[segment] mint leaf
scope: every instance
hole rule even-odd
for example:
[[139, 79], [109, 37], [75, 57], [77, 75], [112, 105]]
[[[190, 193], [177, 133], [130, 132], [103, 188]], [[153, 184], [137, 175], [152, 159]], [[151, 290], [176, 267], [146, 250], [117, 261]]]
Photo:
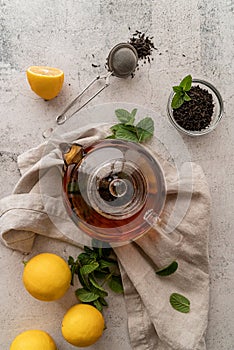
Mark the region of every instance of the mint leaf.
[[73, 257], [71, 256], [69, 256], [68, 261], [68, 265], [73, 265], [75, 262]]
[[93, 252], [93, 250], [87, 246], [84, 246], [84, 251], [88, 254], [94, 253]]
[[134, 121], [134, 116], [131, 115], [131, 113], [124, 109], [118, 109], [114, 111], [116, 112], [115, 113], [117, 117], [120, 122], [126, 124], [126, 123], [130, 123], [133, 118], [133, 123]]
[[144, 130], [140, 128], [137, 128], [138, 141], [139, 143], [148, 141], [148, 140], [152, 138], [153, 134], [149, 133], [149, 132]]
[[99, 297], [99, 295], [93, 292], [91, 292], [87, 290], [84, 288], [80, 288], [75, 291], [75, 294], [80, 301], [83, 302], [91, 302], [97, 300]]
[[115, 136], [118, 139], [120, 139], [132, 142], [138, 142], [138, 138], [136, 134], [129, 129], [125, 127], [126, 128], [121, 128], [116, 131]]
[[[77, 265], [73, 257], [69, 256], [68, 261], [68, 265], [70, 266], [71, 276], [71, 280], [70, 284], [73, 285], [74, 285], [74, 275], [76, 274], [78, 266]], [[26, 267], [27, 262], [23, 261], [25, 262], [23, 262]]]
[[90, 274], [89, 279], [89, 280], [94, 287], [99, 290], [105, 292], [104, 288], [98, 284], [98, 283]]
[[107, 139], [116, 139], [115, 135], [113, 134], [111, 135], [110, 135], [104, 138]]
[[88, 265], [91, 261], [89, 254], [85, 253], [81, 253], [78, 257], [78, 259], [81, 265]]
[[192, 79], [191, 75], [186, 76], [182, 81], [181, 81], [179, 86], [183, 88], [184, 91], [189, 91], [191, 88], [192, 83]]
[[108, 284], [111, 290], [117, 293], [123, 293], [123, 289], [121, 277], [119, 276], [114, 276], [114, 275], [109, 279]]
[[140, 142], [144, 142], [148, 140], [153, 136], [154, 130], [154, 123], [151, 117], [146, 117], [140, 121], [136, 126], [137, 134], [139, 143]]
[[157, 271], [156, 272], [157, 275], [164, 276], [168, 276], [172, 274], [176, 271], [178, 267], [178, 263], [175, 261], [174, 260], [171, 264], [166, 267], [161, 269]]
[[104, 298], [100, 297], [99, 299], [102, 305], [104, 306], [108, 306], [108, 304]]
[[140, 128], [144, 130], [149, 132], [149, 133], [153, 134], [154, 130], [154, 123], [152, 119], [153, 118], [147, 117], [146, 117], [140, 121], [136, 126], [138, 128]]
[[102, 269], [108, 268], [113, 266], [117, 265], [117, 261], [114, 260], [110, 261], [104, 260], [102, 258], [99, 262], [99, 268]]
[[173, 86], [173, 91], [176, 92], [183, 92], [183, 88], [180, 86]]
[[191, 75], [187, 75], [180, 83], [179, 86], [173, 86], [173, 90], [175, 93], [172, 100], [171, 105], [172, 109], [176, 109], [181, 107], [185, 100], [186, 101], [190, 101], [191, 99], [187, 92], [190, 91], [192, 84], [192, 79]]
[[182, 94], [182, 97], [180, 93], [175, 93], [175, 95], [173, 97], [171, 104], [172, 109], [176, 109], [180, 107], [181, 107], [182, 103], [183, 105], [184, 99]]
[[95, 278], [100, 279], [104, 279], [106, 276], [106, 272], [101, 271], [97, 270], [95, 270], [94, 273]]
[[137, 109], [133, 109], [131, 113], [131, 117], [130, 121], [125, 124], [127, 125], [133, 125], [135, 121], [135, 116], [137, 112]]
[[89, 283], [87, 279], [86, 280], [85, 275], [84, 275], [80, 272], [80, 268], [79, 270], [78, 268], [77, 273], [79, 280], [80, 284], [84, 287], [89, 289]]
[[103, 307], [100, 301], [99, 300], [98, 298], [97, 300], [93, 301], [93, 306], [94, 306], [100, 311], [104, 310], [103, 309]]
[[99, 263], [97, 262], [93, 262], [87, 265], [83, 265], [80, 269], [80, 273], [83, 275], [85, 275], [89, 274], [95, 270], [99, 267]]
[[118, 129], [120, 129], [125, 125], [122, 123], [117, 124], [113, 125], [110, 129], [113, 133], [114, 135], [115, 133]]
[[190, 101], [191, 99], [189, 95], [185, 92], [184, 95], [184, 97], [183, 97], [185, 101]]
[[170, 303], [173, 308], [178, 311], [184, 313], [188, 313], [190, 310], [190, 302], [187, 298], [182, 295], [177, 293], [172, 293], [170, 297]]
[[108, 296], [108, 294], [104, 289], [103, 291], [99, 289], [95, 288], [97, 287], [91, 286], [90, 289], [90, 291], [98, 295], [100, 296], [98, 297], [104, 297]]

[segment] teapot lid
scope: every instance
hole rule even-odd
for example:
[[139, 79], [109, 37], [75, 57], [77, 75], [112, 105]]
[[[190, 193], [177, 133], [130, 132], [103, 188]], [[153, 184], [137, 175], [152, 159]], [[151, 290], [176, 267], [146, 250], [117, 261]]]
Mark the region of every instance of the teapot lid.
[[82, 148], [82, 155], [77, 162], [67, 165], [63, 180], [63, 191], [65, 203], [68, 212], [75, 223], [84, 231], [92, 237], [107, 242], [126, 242], [137, 238], [149, 229], [149, 225], [144, 218], [147, 212], [152, 211], [159, 216], [165, 203], [166, 191], [164, 176], [163, 172], [156, 158], [144, 147], [136, 143], [112, 139], [108, 139], [98, 141]]

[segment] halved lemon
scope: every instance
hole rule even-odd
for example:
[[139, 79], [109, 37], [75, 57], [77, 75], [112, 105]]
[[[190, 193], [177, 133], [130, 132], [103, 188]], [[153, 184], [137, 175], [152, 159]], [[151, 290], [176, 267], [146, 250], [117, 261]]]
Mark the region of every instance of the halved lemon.
[[58, 68], [54, 68], [45, 66], [32, 66], [27, 69], [26, 74], [27, 72], [27, 78], [31, 88], [37, 95], [46, 100], [50, 100], [57, 96], [61, 90], [63, 85], [64, 79], [64, 72]]

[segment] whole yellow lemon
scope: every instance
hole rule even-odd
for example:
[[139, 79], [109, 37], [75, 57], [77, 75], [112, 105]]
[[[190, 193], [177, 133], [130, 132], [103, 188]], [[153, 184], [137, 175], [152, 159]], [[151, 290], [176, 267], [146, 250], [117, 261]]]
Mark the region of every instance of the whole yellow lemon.
[[77, 304], [72, 307], [68, 310], [64, 316], [62, 323], [62, 334], [66, 341], [75, 346], [80, 347], [86, 347], [91, 345], [95, 343], [102, 335], [104, 328], [104, 319], [100, 311], [99, 311], [94, 307], [90, 305], [86, 304]]
[[32, 66], [27, 69], [26, 73], [27, 75], [27, 79], [31, 88], [37, 95], [46, 100], [50, 100], [57, 96], [61, 90], [63, 85], [64, 79], [64, 73], [61, 69], [51, 67], [43, 66]]
[[44, 331], [38, 330], [29, 330], [24, 332], [23, 332], [16, 336], [12, 343], [11, 342], [10, 350], [57, 350], [56, 344], [50, 335]]
[[42, 253], [35, 256], [28, 261], [25, 266], [23, 273], [23, 282], [26, 289], [31, 295], [37, 299], [44, 301], [53, 301], [58, 299], [64, 296], [70, 285], [71, 279], [71, 272], [67, 263], [59, 256], [55, 254], [49, 253]]

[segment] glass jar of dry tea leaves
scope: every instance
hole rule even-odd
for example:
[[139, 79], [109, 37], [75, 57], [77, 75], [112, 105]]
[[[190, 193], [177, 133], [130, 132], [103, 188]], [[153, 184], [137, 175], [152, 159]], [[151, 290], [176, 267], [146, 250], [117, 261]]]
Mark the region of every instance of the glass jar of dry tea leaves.
[[216, 128], [221, 119], [223, 115], [223, 101], [221, 96], [217, 89], [211, 84], [205, 81], [198, 79], [193, 79], [191, 88], [188, 94], [191, 98], [189, 101], [185, 101], [182, 106], [176, 109], [172, 109], [171, 103], [174, 96], [175, 92], [172, 92], [169, 97], [167, 105], [167, 112], [169, 120], [174, 127], [179, 131], [187, 135], [192, 136], [199, 136], [204, 135], [210, 132]]

